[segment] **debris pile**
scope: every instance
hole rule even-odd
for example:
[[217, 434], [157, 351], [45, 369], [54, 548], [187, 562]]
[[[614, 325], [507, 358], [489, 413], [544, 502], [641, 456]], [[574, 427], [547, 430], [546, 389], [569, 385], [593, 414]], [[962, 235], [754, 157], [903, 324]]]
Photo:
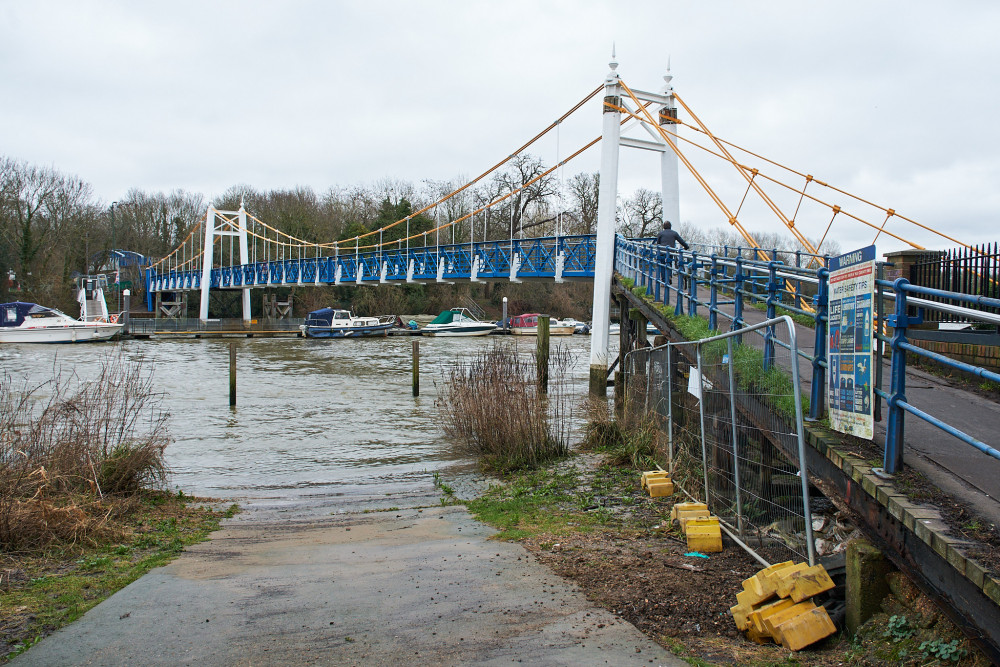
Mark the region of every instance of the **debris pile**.
[[752, 641], [762, 644], [772, 640], [793, 651], [802, 649], [836, 632], [836, 628], [825, 608], [814, 603], [811, 597], [834, 588], [835, 584], [823, 566], [788, 561], [767, 567], [743, 582], [743, 590], [737, 596], [738, 604], [730, 609], [737, 627]]

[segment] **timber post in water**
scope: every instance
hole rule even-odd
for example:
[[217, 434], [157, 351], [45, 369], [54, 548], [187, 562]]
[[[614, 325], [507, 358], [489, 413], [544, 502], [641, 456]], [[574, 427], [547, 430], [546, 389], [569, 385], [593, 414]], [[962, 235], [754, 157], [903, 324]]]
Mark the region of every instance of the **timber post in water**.
[[537, 346], [536, 357], [538, 381], [541, 393], [547, 393], [548, 387], [549, 372], [550, 330], [550, 322], [549, 315], [545, 314], [538, 315], [537, 330]]
[[412, 343], [412, 394], [414, 397], [419, 396], [419, 341], [415, 340]]
[[231, 407], [236, 407], [236, 342], [234, 341], [230, 342], [229, 351], [229, 359], [230, 363], [229, 370], [229, 402]]

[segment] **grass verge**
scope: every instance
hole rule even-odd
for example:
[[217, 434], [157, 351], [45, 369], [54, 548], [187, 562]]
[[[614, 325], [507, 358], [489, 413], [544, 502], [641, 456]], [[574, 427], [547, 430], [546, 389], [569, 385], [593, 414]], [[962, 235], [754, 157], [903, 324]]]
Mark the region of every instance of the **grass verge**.
[[121, 520], [122, 529], [118, 539], [71, 544], [52, 544], [47, 549], [27, 555], [4, 553], [0, 557], [0, 664], [5, 663], [59, 628], [77, 619], [94, 606], [152, 569], [167, 563], [181, 553], [186, 546], [202, 541], [219, 526], [220, 519], [233, 516], [238, 510], [236, 504], [223, 511], [210, 510], [203, 502], [183, 495], [151, 490], [131, 498], [132, 507]]

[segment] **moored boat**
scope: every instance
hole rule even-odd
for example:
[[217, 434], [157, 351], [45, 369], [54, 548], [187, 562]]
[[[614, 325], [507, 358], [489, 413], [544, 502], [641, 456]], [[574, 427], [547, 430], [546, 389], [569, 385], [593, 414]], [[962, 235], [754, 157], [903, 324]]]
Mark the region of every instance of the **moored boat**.
[[573, 333], [578, 334], [586, 334], [590, 332], [590, 327], [587, 323], [571, 318], [567, 318], [558, 321], [558, 326], [573, 326]]
[[56, 309], [29, 302], [12, 302], [0, 305], [0, 343], [75, 343], [107, 340], [122, 331], [124, 324], [119, 322], [117, 314], [110, 316], [109, 321], [94, 320], [86, 321], [75, 319]]
[[108, 284], [106, 275], [88, 275], [76, 277], [78, 289], [77, 299], [81, 306], [81, 315], [79, 319], [75, 319], [56, 309], [29, 302], [13, 302], [0, 304], [0, 343], [68, 343], [102, 341], [109, 339], [122, 331], [124, 324], [120, 319], [120, 314], [108, 314], [103, 290]]
[[348, 310], [335, 309], [327, 307], [308, 313], [305, 323], [299, 327], [306, 337], [315, 338], [350, 338], [387, 336], [389, 331], [396, 322], [396, 316], [365, 317], [356, 316]]
[[[511, 319], [510, 326], [512, 333], [516, 335], [537, 335], [539, 315], [538, 313], [530, 313], [517, 316]], [[549, 335], [573, 335], [575, 326], [562, 324], [554, 318], [549, 317]]]
[[480, 336], [487, 335], [496, 330], [496, 325], [492, 322], [483, 322], [474, 317], [467, 308], [453, 308], [448, 311], [444, 311], [431, 322], [421, 329], [422, 334], [428, 336]]

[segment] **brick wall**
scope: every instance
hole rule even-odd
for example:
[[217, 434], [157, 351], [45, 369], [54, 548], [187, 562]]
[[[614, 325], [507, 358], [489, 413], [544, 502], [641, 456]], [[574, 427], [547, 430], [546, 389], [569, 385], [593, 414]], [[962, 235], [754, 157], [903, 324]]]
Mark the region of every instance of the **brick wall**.
[[[1000, 347], [992, 345], [981, 345], [951, 342], [946, 342], [917, 339], [907, 339], [910, 343], [921, 348], [944, 355], [956, 360], [997, 372], [1000, 372]], [[920, 359], [921, 363], [933, 363], [928, 360]]]

